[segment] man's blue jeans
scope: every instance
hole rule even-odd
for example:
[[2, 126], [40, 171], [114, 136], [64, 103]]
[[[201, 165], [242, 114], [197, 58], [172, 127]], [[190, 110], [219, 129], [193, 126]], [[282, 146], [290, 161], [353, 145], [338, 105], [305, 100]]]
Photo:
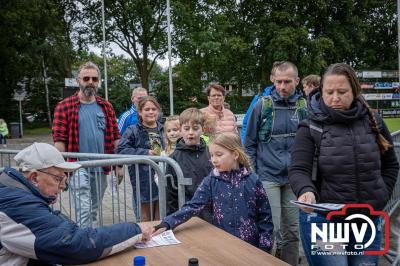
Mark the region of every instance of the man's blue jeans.
[[[370, 255], [328, 255], [323, 251], [329, 251], [317, 235], [317, 244], [321, 247], [311, 249], [311, 245], [315, 243], [311, 243], [311, 223], [316, 223], [319, 229], [322, 223], [331, 223], [323, 215], [312, 213], [307, 213], [301, 210], [300, 211], [300, 233], [304, 251], [307, 259], [310, 266], [315, 266], [319, 265], [328, 266], [357, 266], [362, 265], [369, 266], [378, 265], [379, 257]], [[380, 250], [382, 235], [382, 229], [381, 218], [379, 217], [371, 220], [374, 222], [376, 230], [376, 237], [370, 246], [366, 250]], [[351, 233], [348, 245], [346, 246], [345, 250], [349, 252], [356, 252], [360, 250], [353, 249], [356, 242]], [[343, 251], [343, 247], [338, 243], [332, 251], [336, 251], [340, 252]], [[369, 225], [364, 238], [369, 239], [371, 232]], [[322, 242], [318, 242], [319, 239]]]
[[[140, 222], [140, 216], [139, 212], [140, 204], [140, 198], [139, 196], [139, 201], [137, 201], [136, 191], [132, 191], [132, 206], [135, 217], [135, 221], [138, 222]], [[137, 202], [139, 202], [139, 206], [138, 207]]]
[[89, 226], [98, 227], [98, 210], [101, 203], [107, 186], [107, 182], [105, 174], [102, 172], [91, 172], [90, 169], [80, 168], [74, 174], [71, 178], [69, 183], [71, 188], [70, 195], [75, 207], [76, 216], [76, 220], [77, 224], [81, 227], [91, 227]]
[[[263, 186], [266, 191], [271, 208], [272, 216], [274, 227], [274, 236], [275, 234], [277, 248], [281, 250], [281, 254], [280, 258], [284, 261], [292, 265], [298, 265], [299, 245], [299, 233], [298, 208], [289, 201], [292, 200], [297, 200], [289, 184], [282, 184], [266, 181], [262, 181]], [[280, 232], [281, 237], [278, 236]]]

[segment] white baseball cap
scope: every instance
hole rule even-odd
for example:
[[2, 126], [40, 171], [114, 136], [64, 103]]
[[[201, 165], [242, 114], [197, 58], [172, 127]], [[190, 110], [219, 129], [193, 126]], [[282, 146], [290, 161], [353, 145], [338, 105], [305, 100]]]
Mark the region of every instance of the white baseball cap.
[[81, 165], [77, 163], [70, 162], [66, 162], [63, 157], [61, 153], [53, 146], [49, 144], [45, 143], [36, 143], [35, 143], [17, 153], [14, 159], [20, 167], [22, 167], [23, 171], [27, 171], [35, 169], [39, 170], [51, 167], [55, 167], [60, 168], [67, 172], [73, 171], [81, 167]]

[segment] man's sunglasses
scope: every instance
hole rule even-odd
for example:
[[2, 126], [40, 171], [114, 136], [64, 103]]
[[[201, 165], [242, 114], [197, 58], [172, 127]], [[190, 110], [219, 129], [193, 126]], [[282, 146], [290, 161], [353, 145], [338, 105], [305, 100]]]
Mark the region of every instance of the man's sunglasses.
[[90, 79], [94, 82], [98, 82], [99, 80], [99, 78], [97, 77], [92, 77], [86, 76], [81, 79], [85, 82], [88, 82]]

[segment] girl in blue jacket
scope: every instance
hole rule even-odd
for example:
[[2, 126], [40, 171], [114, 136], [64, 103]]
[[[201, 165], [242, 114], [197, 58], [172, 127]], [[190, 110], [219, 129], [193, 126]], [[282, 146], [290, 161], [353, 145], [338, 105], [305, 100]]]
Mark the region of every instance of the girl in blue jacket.
[[188, 202], [178, 211], [164, 218], [160, 224], [155, 227], [156, 232], [152, 236], [159, 234], [168, 229], [173, 229], [193, 217], [198, 215], [206, 206], [210, 206], [212, 217], [212, 223], [216, 226], [237, 237], [245, 241], [266, 251], [270, 251], [273, 245], [273, 225], [271, 212], [267, 196], [261, 182], [256, 174], [251, 172], [250, 160], [243, 150], [241, 144], [239, 136], [234, 133], [226, 132], [215, 135], [211, 140], [209, 148], [211, 157], [211, 161], [214, 167], [212, 171], [203, 181], [197, 189], [192, 199]]
[[[163, 128], [158, 119], [161, 107], [155, 98], [151, 96], [146, 96], [138, 104], [138, 109], [139, 123], [128, 127], [121, 138], [117, 149], [119, 154], [146, 155], [160, 155], [161, 151], [165, 148], [163, 133]], [[152, 219], [159, 219], [158, 194], [158, 188], [154, 179], [154, 171], [150, 173], [148, 165], [143, 165], [139, 165], [139, 174], [138, 179], [140, 183], [140, 198], [136, 197], [136, 188], [137, 184], [136, 169], [134, 165], [129, 167], [129, 172], [133, 193], [132, 202], [136, 217], [137, 220], [148, 221]], [[140, 216], [136, 205], [140, 205], [141, 209], [141, 218]], [[135, 199], [137, 199], [141, 204], [136, 204]]]

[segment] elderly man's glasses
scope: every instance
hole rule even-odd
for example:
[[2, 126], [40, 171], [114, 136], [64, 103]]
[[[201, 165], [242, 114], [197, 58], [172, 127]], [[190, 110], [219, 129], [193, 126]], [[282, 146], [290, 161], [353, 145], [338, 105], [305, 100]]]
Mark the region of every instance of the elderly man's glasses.
[[220, 98], [224, 96], [221, 94], [213, 94], [208, 97], [215, 98]]
[[53, 177], [58, 183], [61, 183], [66, 177], [65, 175], [61, 176], [62, 175], [56, 175], [45, 171], [39, 170], [37, 170], [37, 171], [48, 175]]
[[81, 79], [85, 82], [89, 82], [90, 80], [90, 79], [94, 82], [98, 82], [99, 80], [99, 78], [97, 77], [92, 77], [86, 76]]

